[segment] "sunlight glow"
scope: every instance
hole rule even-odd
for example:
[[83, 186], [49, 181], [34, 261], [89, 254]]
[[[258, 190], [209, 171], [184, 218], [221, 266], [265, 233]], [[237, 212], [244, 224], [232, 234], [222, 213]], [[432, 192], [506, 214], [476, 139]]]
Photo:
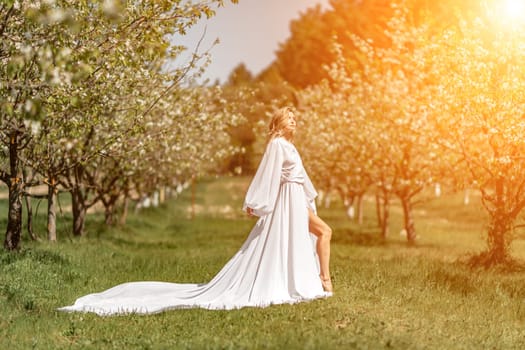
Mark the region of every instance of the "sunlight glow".
[[513, 21], [525, 21], [525, 0], [504, 0], [502, 6], [503, 4], [503, 15], [509, 19]]

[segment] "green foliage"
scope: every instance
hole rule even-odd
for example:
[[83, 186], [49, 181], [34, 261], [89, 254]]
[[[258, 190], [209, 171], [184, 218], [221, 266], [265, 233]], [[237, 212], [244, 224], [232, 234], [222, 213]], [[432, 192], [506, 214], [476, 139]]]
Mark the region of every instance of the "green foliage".
[[334, 42], [335, 61], [328, 69], [330, 79], [304, 90], [299, 94], [305, 119], [305, 135], [321, 134], [312, 139], [300, 138], [301, 147], [306, 150], [306, 164], [312, 164], [312, 174], [323, 191], [337, 192], [346, 200], [350, 201], [366, 192], [375, 192], [382, 196], [386, 207], [393, 195], [401, 199], [405, 213], [405, 227], [409, 242], [415, 237], [412, 215], [412, 207], [416, 196], [427, 187], [435, 183], [449, 184], [453, 182], [449, 171], [450, 159], [442, 153], [436, 141], [439, 137], [432, 122], [432, 112], [429, 106], [432, 102], [433, 92], [428, 82], [431, 76], [426, 61], [427, 43], [432, 40], [427, 26], [415, 27], [409, 22], [410, 14], [407, 8], [391, 8], [395, 14], [385, 26], [387, 30], [385, 36], [390, 44], [386, 47], [378, 47], [377, 43], [363, 39], [355, 34], [348, 33], [356, 52], [361, 56], [360, 69], [352, 70], [354, 59], [345, 55], [345, 47]]
[[[111, 0], [101, 2], [81, 1], [18, 1], [0, 4], [0, 33], [3, 39], [0, 45], [0, 180], [8, 184], [10, 178], [21, 178], [22, 170], [34, 174], [32, 178], [23, 178], [21, 189], [30, 183], [60, 185], [74, 194], [75, 218], [82, 217], [79, 213], [101, 201], [110, 214], [119, 196], [134, 193], [138, 199], [162, 187], [187, 181], [188, 177], [213, 171], [217, 163], [231, 151], [225, 128], [235, 123], [224, 113], [210, 107], [210, 91], [192, 87], [191, 80], [202, 58], [198, 55], [186, 66], [164, 69], [165, 62], [181, 54], [182, 47], [169, 48], [168, 36], [177, 33], [182, 33], [202, 17], [214, 16], [214, 6], [224, 6], [224, 1], [214, 0], [210, 1], [184, 2], [172, 0], [131, 2]], [[7, 148], [14, 136], [20, 147], [9, 155]], [[74, 234], [82, 234], [82, 224], [76, 224]]]
[[326, 45], [327, 39], [332, 38], [332, 25], [319, 6], [309, 9], [302, 13], [299, 19], [293, 20], [290, 25], [290, 30], [291, 34], [288, 40], [281, 44], [276, 53], [276, 66], [283, 78], [295, 87], [302, 88], [320, 81], [326, 75], [322, 68], [322, 66], [330, 63], [333, 59], [329, 46]]
[[[473, 259], [477, 264], [488, 266], [508, 261], [513, 228], [520, 225], [522, 212], [525, 205], [522, 154], [524, 150], [522, 141], [524, 104], [523, 87], [525, 79], [520, 63], [523, 59], [523, 23], [507, 23], [495, 14], [500, 3], [494, 2], [485, 6], [457, 7], [450, 19], [441, 21], [441, 12], [432, 13], [426, 9], [442, 6], [408, 0], [391, 2], [387, 15], [381, 16], [382, 40], [378, 40], [351, 27], [344, 32], [346, 42], [334, 37], [334, 63], [325, 67], [329, 78], [298, 93], [305, 119], [305, 135], [318, 135], [301, 142], [307, 164], [311, 164], [311, 172], [323, 191], [337, 191], [346, 200], [372, 189], [381, 196], [386, 212], [391, 193], [401, 199], [405, 213], [405, 225], [409, 242], [414, 236], [412, 210], [416, 196], [427, 187], [436, 183], [448, 188], [460, 187], [475, 188], [481, 190], [484, 206], [491, 218], [487, 237], [488, 251]], [[381, 1], [372, 1], [366, 5], [334, 2], [334, 14], [346, 7], [360, 7], [354, 10], [364, 11]]]
[[239, 118], [237, 123], [228, 129], [232, 145], [236, 146], [236, 151], [226, 160], [222, 173], [238, 174], [254, 174], [264, 147], [267, 133], [266, 129], [262, 130], [261, 126], [266, 127], [268, 117], [276, 107], [280, 107], [284, 105], [292, 105], [294, 101], [294, 90], [280, 75], [275, 66], [270, 66], [254, 78], [242, 63], [232, 70], [227, 81], [221, 88], [221, 98], [224, 102], [226, 112]]
[[525, 77], [521, 64], [524, 58], [523, 47], [525, 40], [523, 33], [524, 23], [510, 23], [496, 16], [498, 3], [493, 3], [475, 20], [462, 22], [458, 28], [451, 28], [436, 40], [431, 54], [435, 57], [439, 55], [442, 59], [433, 61], [437, 77], [435, 99], [437, 104], [433, 105], [442, 140], [448, 151], [463, 159], [466, 168], [464, 181], [481, 190], [483, 206], [490, 217], [487, 239], [489, 250], [473, 258], [473, 263], [488, 266], [510, 259], [510, 245], [513, 239], [512, 230], [522, 221], [521, 214], [525, 205], [525, 197], [521, 190], [525, 185], [523, 171], [525, 164], [521, 155], [525, 149], [522, 141], [524, 104], [525, 96], [523, 92]]
[[375, 48], [388, 48], [392, 42], [388, 34], [389, 30], [388, 23], [394, 15], [394, 8], [406, 8], [410, 13], [410, 22], [415, 25], [423, 23], [429, 24], [434, 32], [439, 32], [446, 28], [457, 25], [467, 16], [476, 16], [483, 5], [483, 1], [473, 0], [467, 0], [459, 2], [454, 0], [438, 1], [416, 0], [369, 0], [365, 1], [331, 0], [329, 9], [322, 10], [320, 6], [309, 8], [290, 24], [290, 36], [277, 50], [275, 64], [283, 78], [293, 86], [302, 89], [319, 83], [329, 77], [326, 67], [333, 63], [337, 58], [332, 49], [333, 39], [342, 46], [344, 55], [351, 61], [350, 71], [362, 69], [361, 63], [366, 59], [355, 44], [353, 36], [357, 36], [368, 42]]

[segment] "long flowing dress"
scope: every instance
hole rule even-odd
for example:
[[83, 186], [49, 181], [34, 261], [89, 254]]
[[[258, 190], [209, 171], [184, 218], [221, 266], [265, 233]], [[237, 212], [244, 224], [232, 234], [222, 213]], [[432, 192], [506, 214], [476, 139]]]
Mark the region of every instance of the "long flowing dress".
[[308, 230], [308, 209], [316, 210], [314, 200], [317, 194], [304, 168], [300, 157], [294, 145], [280, 136], [270, 141], [256, 173], [246, 194], [243, 210], [250, 207], [259, 218], [246, 240], [240, 249], [212, 280], [204, 284], [182, 284], [150, 281], [125, 283], [101, 292], [80, 297], [73, 305], [60, 308], [57, 310], [66, 311], [92, 312], [101, 315], [110, 315], [134, 313], [143, 314], [151, 314], [178, 308], [235, 309], [245, 307], [265, 307], [273, 304], [294, 303], [332, 295], [323, 290], [319, 274], [319, 262], [315, 250], [315, 238]]

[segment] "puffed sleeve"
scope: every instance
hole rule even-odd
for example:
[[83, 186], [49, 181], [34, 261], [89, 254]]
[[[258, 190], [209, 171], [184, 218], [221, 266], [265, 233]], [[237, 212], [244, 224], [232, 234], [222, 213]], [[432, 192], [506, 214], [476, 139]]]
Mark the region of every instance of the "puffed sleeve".
[[303, 167], [305, 181], [304, 182], [304, 189], [307, 202], [307, 207], [311, 209], [314, 213], [317, 213], [316, 207], [315, 200], [318, 194], [314, 187], [314, 186], [304, 168]]
[[274, 209], [275, 204], [279, 192], [282, 170], [284, 159], [284, 151], [283, 146], [279, 139], [275, 137], [267, 146], [266, 150], [260, 163], [257, 171], [248, 189], [243, 206], [244, 212], [248, 207], [253, 209], [253, 214], [260, 217], [271, 213]]

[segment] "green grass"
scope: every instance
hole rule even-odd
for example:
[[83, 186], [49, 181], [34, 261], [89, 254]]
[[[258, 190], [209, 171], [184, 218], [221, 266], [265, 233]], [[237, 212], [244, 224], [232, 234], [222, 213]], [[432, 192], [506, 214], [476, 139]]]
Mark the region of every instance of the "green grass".
[[[334, 229], [332, 249], [332, 267], [335, 295], [331, 298], [293, 305], [280, 305], [261, 309], [247, 308], [233, 311], [177, 310], [149, 316], [100, 317], [92, 314], [56, 312], [57, 307], [71, 304], [78, 296], [106, 289], [122, 282], [141, 280], [156, 280], [180, 282], [207, 282], [239, 248], [255, 221], [239, 211], [249, 179], [224, 178], [200, 182], [196, 188], [196, 218], [191, 220], [191, 191], [187, 190], [178, 198], [159, 208], [146, 210], [131, 217], [125, 227], [105, 229], [100, 215], [91, 215], [87, 226], [89, 236], [73, 240], [65, 228], [59, 235], [59, 244], [24, 241], [21, 253], [0, 252], [0, 349], [62, 349], [66, 348], [99, 349], [365, 349], [520, 349], [525, 346], [525, 273], [469, 269], [464, 262], [468, 256], [483, 249], [486, 218], [478, 203], [464, 206], [460, 195], [452, 195], [433, 200], [415, 210], [418, 245], [409, 248], [400, 234], [402, 214], [397, 203], [392, 209], [391, 233], [386, 242], [381, 241], [375, 223], [373, 200], [365, 202], [365, 221], [361, 227], [347, 219], [339, 202], [329, 209], [320, 208], [320, 214]], [[518, 237], [513, 246], [513, 256], [525, 260], [524, 240]], [[0, 229], [6, 230], [1, 220]], [[64, 222], [70, 220], [65, 213]]]

